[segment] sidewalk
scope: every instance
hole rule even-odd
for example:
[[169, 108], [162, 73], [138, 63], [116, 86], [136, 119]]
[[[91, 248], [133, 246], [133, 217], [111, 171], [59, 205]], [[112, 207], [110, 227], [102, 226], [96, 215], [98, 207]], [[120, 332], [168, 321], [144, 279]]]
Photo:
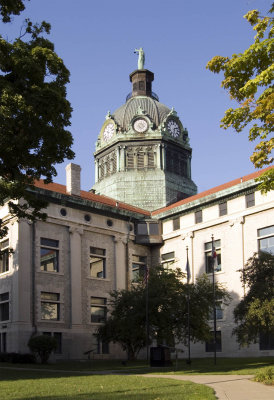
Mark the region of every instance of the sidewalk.
[[218, 399], [221, 400], [274, 400], [274, 387], [264, 385], [250, 380], [254, 376], [250, 375], [153, 375], [146, 374], [148, 375], [140, 375], [146, 377], [169, 378], [179, 380], [190, 381], [195, 383], [204, 384], [213, 388]]

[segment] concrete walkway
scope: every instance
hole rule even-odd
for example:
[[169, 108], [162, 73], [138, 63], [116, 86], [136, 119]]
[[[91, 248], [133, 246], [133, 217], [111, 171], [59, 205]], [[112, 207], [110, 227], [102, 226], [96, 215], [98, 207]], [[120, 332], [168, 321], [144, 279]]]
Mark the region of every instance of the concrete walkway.
[[169, 378], [179, 380], [189, 381], [209, 386], [213, 388], [218, 399], [221, 400], [274, 400], [274, 387], [264, 385], [250, 380], [254, 376], [250, 375], [153, 375], [145, 374], [147, 375], [139, 375], [144, 377], [159, 378]]
[[87, 375], [132, 375], [150, 378], [158, 378], [188, 381], [209, 386], [213, 388], [218, 399], [221, 400], [274, 400], [274, 387], [251, 381], [252, 375], [177, 375], [143, 374], [134, 374], [132, 369], [130, 374], [125, 374], [125, 371], [118, 370], [92, 371], [73, 371], [67, 370], [45, 369], [26, 368], [14, 367], [0, 367], [0, 369], [21, 370], [40, 372], [55, 372], [71, 374], [72, 373]]

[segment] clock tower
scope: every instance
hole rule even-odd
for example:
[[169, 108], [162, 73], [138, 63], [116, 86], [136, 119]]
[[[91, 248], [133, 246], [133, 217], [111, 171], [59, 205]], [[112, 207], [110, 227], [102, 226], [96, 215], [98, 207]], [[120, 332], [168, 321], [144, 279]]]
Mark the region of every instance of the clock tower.
[[112, 113], [108, 112], [106, 116], [96, 143], [95, 160], [95, 184], [92, 189], [96, 192], [147, 210], [155, 210], [197, 193], [197, 187], [191, 179], [191, 158], [192, 150], [189, 144], [188, 132], [183, 126], [175, 110], [170, 108], [159, 102], [158, 96], [152, 92], [152, 83], [155, 75], [141, 65], [142, 69], [135, 70], [129, 76], [132, 83], [132, 92], [126, 97], [126, 103]]

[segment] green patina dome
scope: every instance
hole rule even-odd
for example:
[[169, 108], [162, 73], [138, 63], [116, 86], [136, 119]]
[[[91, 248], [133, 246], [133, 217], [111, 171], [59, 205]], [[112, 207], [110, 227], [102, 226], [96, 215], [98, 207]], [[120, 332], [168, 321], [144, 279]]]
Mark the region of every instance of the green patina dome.
[[142, 109], [150, 118], [153, 121], [157, 128], [164, 120], [171, 111], [168, 107], [161, 103], [151, 97], [145, 96], [136, 96], [130, 98], [126, 103], [116, 110], [113, 114], [115, 121], [120, 125], [122, 129], [127, 130], [129, 125], [132, 120], [134, 116], [138, 115], [138, 110]]

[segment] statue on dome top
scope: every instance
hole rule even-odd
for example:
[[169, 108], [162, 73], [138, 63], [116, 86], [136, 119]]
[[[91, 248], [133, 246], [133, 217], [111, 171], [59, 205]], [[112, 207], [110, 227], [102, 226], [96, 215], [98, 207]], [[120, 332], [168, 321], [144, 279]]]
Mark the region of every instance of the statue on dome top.
[[134, 53], [138, 53], [139, 54], [138, 61], [138, 70], [140, 70], [144, 69], [145, 59], [145, 55], [144, 51], [142, 47], [139, 48], [141, 49], [135, 49]]

